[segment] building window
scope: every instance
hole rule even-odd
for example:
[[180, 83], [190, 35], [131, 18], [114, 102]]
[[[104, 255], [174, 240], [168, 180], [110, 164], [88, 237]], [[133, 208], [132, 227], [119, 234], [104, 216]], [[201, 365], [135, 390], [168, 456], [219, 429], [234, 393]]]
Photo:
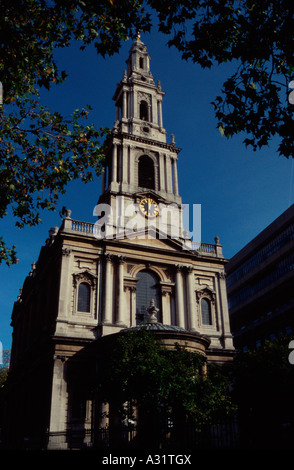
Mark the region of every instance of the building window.
[[152, 159], [146, 155], [140, 156], [138, 170], [139, 176], [139, 186], [142, 187], [151, 189], [155, 189], [154, 163]]
[[[153, 299], [156, 307], [160, 309], [160, 301], [159, 280], [156, 274], [152, 271], [146, 269], [139, 272], [137, 275], [138, 280], [136, 288], [136, 315], [137, 323], [139, 324], [146, 321], [147, 315], [147, 309], [150, 305], [151, 300]], [[159, 322], [160, 320], [159, 316], [158, 318]], [[160, 310], [159, 313], [160, 316]]]
[[212, 324], [211, 305], [209, 300], [205, 298], [202, 298], [201, 301], [201, 310], [202, 324], [205, 325], [212, 325]]
[[85, 282], [83, 282], [79, 284], [78, 293], [78, 311], [81, 312], [90, 312], [90, 306], [91, 288], [89, 284]]
[[144, 67], [144, 59], [145, 58], [141, 57], [139, 59], [139, 66], [142, 70]]
[[142, 120], [149, 121], [148, 116], [148, 105], [146, 101], [141, 101], [140, 104], [140, 119]]

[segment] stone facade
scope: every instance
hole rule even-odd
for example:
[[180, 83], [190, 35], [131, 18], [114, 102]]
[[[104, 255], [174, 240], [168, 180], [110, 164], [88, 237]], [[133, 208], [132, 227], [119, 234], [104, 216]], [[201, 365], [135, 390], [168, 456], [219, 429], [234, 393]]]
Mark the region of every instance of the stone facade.
[[[50, 448], [69, 448], [67, 430], [83, 429], [85, 436], [77, 447], [88, 446], [87, 431], [93, 429], [93, 402], [87, 388], [88, 379], [95, 373], [95, 347], [110, 341], [122, 330], [133, 328], [146, 321], [143, 310], [148, 308], [150, 300], [156, 303], [156, 315], [152, 328], [171, 347], [176, 341], [206, 356], [208, 362], [223, 363], [230, 360], [234, 352], [229, 321], [224, 267], [226, 263], [217, 236], [214, 244], [194, 243], [185, 236], [181, 219], [181, 200], [178, 189], [177, 172], [177, 161], [179, 150], [173, 142], [166, 144], [166, 134], [162, 122], [162, 99], [164, 95], [159, 82], [155, 85], [149, 66], [150, 59], [145, 45], [137, 38], [131, 49], [127, 64], [128, 68], [114, 95], [117, 112], [114, 128], [108, 143], [108, 151], [101, 195], [97, 205], [97, 223], [93, 224], [74, 220], [69, 210], [61, 227], [52, 230], [37, 262], [25, 282], [12, 314], [13, 336], [11, 371], [7, 387], [7, 407], [9, 419], [6, 440], [20, 446], [28, 439], [49, 437], [44, 446]], [[167, 224], [168, 229], [163, 237], [159, 223], [160, 217], [147, 213], [152, 205], [171, 205], [179, 217], [177, 224], [172, 214]], [[107, 232], [108, 220], [98, 211], [102, 204], [111, 208], [111, 231]], [[134, 219], [134, 213], [124, 211], [130, 205], [135, 211], [136, 227], [126, 233], [122, 230]], [[155, 299], [142, 300], [145, 291], [154, 293]], [[175, 237], [172, 227], [180, 229]], [[148, 202], [140, 204], [144, 197]]]

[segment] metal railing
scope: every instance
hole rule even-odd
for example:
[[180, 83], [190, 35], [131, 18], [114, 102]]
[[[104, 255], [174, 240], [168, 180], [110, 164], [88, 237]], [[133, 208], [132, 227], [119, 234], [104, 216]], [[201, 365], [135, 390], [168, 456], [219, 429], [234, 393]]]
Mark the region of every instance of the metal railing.
[[[114, 448], [125, 449], [141, 449], [143, 445], [148, 447], [149, 440], [155, 436], [141, 435], [135, 426], [124, 426], [121, 428], [107, 428], [72, 430], [72, 429], [62, 432], [48, 433], [42, 448], [80, 450], [85, 449], [89, 450]], [[238, 425], [235, 419], [231, 419], [217, 425], [204, 427], [201, 432], [197, 432], [191, 426], [187, 426], [179, 431], [171, 429], [166, 433], [161, 433], [156, 442], [155, 448], [162, 449], [173, 449], [175, 446], [188, 449], [215, 448], [223, 448], [230, 449], [238, 447], [239, 439]]]

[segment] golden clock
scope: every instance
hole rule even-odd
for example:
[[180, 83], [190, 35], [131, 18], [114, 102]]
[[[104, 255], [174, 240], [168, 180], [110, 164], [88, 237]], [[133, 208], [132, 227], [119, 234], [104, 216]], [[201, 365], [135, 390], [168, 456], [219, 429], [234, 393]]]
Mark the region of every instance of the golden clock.
[[156, 201], [150, 197], [146, 197], [141, 200], [139, 204], [139, 208], [142, 214], [146, 217], [153, 218], [151, 217], [156, 217], [159, 213], [159, 207]]

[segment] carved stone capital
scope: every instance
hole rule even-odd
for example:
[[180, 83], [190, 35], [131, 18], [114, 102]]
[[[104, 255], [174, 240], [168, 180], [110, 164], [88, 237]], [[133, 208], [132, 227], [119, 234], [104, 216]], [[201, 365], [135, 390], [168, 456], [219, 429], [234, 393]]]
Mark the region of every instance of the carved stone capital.
[[112, 261], [113, 257], [114, 256], [110, 253], [105, 253], [104, 256], [105, 256], [105, 260], [108, 262]]
[[225, 280], [226, 278], [226, 273], [224, 272], [218, 272], [217, 275], [219, 279]]
[[62, 248], [62, 256], [66, 256], [66, 257], [70, 256], [71, 252], [71, 249], [67, 248]]
[[183, 268], [183, 266], [178, 264], [176, 264], [175, 267], [176, 272], [180, 272]]

